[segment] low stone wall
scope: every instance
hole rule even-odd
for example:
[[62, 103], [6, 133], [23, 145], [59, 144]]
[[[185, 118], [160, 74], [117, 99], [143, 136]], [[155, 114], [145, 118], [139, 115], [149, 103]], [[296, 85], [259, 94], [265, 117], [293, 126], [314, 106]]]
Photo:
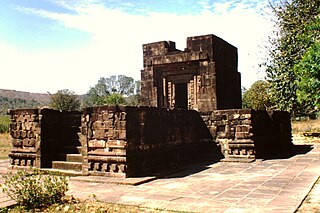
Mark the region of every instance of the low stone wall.
[[9, 112], [11, 117], [10, 128], [10, 134], [12, 138], [12, 148], [9, 154], [11, 166], [30, 166], [40, 168], [40, 135], [41, 131], [40, 124], [40, 117], [38, 109], [20, 109], [18, 110], [12, 110]]
[[80, 137], [83, 150], [83, 168], [82, 170], [85, 175], [90, 174], [108, 174], [111, 176], [126, 176], [127, 151], [126, 150], [127, 146], [126, 135], [126, 113], [115, 106], [104, 106], [100, 107], [84, 108], [81, 120], [81, 130], [82, 136]]
[[166, 170], [184, 163], [197, 160], [201, 158], [210, 156], [219, 158], [221, 156], [219, 151], [213, 142], [213, 138], [199, 115], [196, 111], [178, 110], [172, 110], [149, 107], [122, 107], [105, 106], [99, 107], [85, 108], [82, 117], [82, 144], [88, 151], [84, 157], [83, 170], [84, 174], [90, 174], [112, 176], [124, 176], [122, 177], [150, 175], [153, 171]]
[[10, 134], [12, 138], [12, 143], [13, 147], [9, 155], [11, 160], [10, 167], [30, 167], [30, 166], [38, 168], [51, 168], [52, 161], [65, 159], [65, 153], [69, 147], [74, 147], [78, 144], [80, 145], [77, 133], [78, 131], [79, 133], [80, 119], [81, 112], [72, 112], [58, 111], [50, 109], [18, 109], [14, 110], [10, 110], [9, 113], [11, 117], [10, 128]]
[[219, 110], [199, 114], [196, 110], [173, 110], [151, 107], [137, 107], [101, 106], [82, 109], [84, 112], [73, 112], [57, 111], [49, 109], [19, 109], [10, 111], [11, 118], [10, 129], [13, 147], [9, 155], [11, 160], [10, 167], [21, 167], [52, 168], [52, 161], [67, 161], [72, 154], [80, 155], [78, 166], [84, 175], [98, 175], [120, 177], [145, 176], [161, 171], [167, 171], [181, 166], [187, 163], [192, 162], [205, 158], [219, 160], [224, 157], [224, 161], [251, 161], [257, 158], [268, 158], [289, 150], [293, 145], [291, 141], [291, 125], [289, 113], [277, 111], [257, 111], [249, 109]]
[[256, 158], [267, 158], [272, 156], [289, 150], [293, 145], [291, 141], [291, 128], [290, 115], [288, 112], [278, 111], [257, 111], [250, 109], [236, 109], [234, 110], [220, 110], [204, 113], [201, 115], [217, 144], [221, 149], [226, 161], [231, 161], [252, 160]]

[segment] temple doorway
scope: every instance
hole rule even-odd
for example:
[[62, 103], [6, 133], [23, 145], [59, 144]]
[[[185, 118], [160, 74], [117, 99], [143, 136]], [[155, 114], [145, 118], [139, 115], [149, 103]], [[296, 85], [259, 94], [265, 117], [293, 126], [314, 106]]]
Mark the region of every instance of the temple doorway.
[[175, 108], [186, 109], [188, 109], [188, 96], [187, 83], [176, 83], [175, 86]]

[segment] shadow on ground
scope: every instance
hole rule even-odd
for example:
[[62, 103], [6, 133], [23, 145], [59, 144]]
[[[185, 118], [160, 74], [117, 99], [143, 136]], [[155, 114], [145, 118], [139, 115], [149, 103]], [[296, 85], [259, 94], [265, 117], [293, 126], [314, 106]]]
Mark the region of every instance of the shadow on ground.
[[297, 155], [307, 154], [309, 152], [313, 149], [313, 145], [291, 145], [293, 146], [281, 152], [275, 153], [265, 156], [261, 156], [261, 159], [265, 160], [278, 159], [287, 159], [293, 157]]
[[[208, 169], [214, 164], [220, 162], [221, 159], [215, 159], [213, 160], [208, 160], [196, 163], [188, 164], [183, 167], [178, 167], [180, 168], [174, 171], [177, 171], [169, 175], [164, 175], [159, 178], [181, 178], [185, 177], [204, 171]], [[285, 151], [280, 152], [271, 154], [267, 156], [262, 156], [261, 157], [256, 159], [268, 160], [283, 159], [288, 159], [297, 155], [302, 155], [306, 154], [312, 150], [314, 146], [310, 145], [292, 145], [292, 147], [285, 149]]]
[[190, 164], [187, 165], [182, 168], [179, 172], [163, 177], [164, 178], [166, 179], [171, 178], [183, 178], [191, 175], [194, 174], [204, 171], [210, 168], [212, 165], [213, 164], [220, 162], [219, 160], [214, 160], [216, 161], [206, 161]]

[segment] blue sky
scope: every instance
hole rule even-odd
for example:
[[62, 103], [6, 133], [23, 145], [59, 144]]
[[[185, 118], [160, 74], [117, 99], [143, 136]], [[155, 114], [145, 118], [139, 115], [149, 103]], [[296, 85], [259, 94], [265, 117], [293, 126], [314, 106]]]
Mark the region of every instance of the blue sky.
[[268, 17], [263, 16], [267, 9], [267, 0], [174, 0], [129, 0], [123, 1], [113, 0], [0, 0], [0, 69], [3, 74], [0, 80], [0, 88], [20, 90], [32, 92], [48, 92], [53, 93], [60, 89], [70, 89], [79, 94], [86, 93], [90, 87], [95, 85], [100, 77], [107, 77], [111, 75], [124, 74], [140, 80], [140, 71], [143, 67], [142, 62], [142, 44], [152, 42], [167, 40], [175, 41], [179, 49], [185, 49], [186, 37], [208, 34], [215, 34], [237, 47], [239, 55], [239, 71], [242, 75], [242, 85], [248, 88], [256, 80], [263, 79], [264, 74], [258, 66], [265, 54], [263, 48], [272, 29], [272, 24]]

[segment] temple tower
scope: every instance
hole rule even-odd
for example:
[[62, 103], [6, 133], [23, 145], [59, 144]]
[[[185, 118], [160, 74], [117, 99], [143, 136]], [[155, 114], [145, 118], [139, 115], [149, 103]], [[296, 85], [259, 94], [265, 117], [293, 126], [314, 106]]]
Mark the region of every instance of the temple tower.
[[238, 59], [237, 48], [218, 37], [213, 35], [202, 35], [204, 36], [187, 37], [187, 46], [183, 52], [175, 48], [175, 42], [169, 41], [162, 41], [143, 45], [143, 60], [144, 68], [141, 72], [141, 91], [142, 105], [151, 106], [174, 109], [175, 108], [193, 109], [201, 112], [205, 112], [220, 109], [232, 109], [241, 108], [241, 91], [240, 74], [237, 69]]

